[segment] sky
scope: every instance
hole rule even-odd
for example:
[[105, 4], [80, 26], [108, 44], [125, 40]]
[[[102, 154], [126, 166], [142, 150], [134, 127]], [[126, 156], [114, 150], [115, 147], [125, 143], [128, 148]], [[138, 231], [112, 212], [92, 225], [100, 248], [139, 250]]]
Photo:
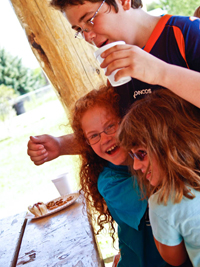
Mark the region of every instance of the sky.
[[15, 13], [11, 3], [10, 0], [0, 0], [0, 48], [3, 48], [12, 55], [21, 58], [24, 66], [34, 69], [39, 67], [39, 64], [34, 55], [31, 49], [26, 36], [25, 32], [20, 23]]
[[[15, 13], [11, 3], [10, 0], [0, 0], [0, 48], [3, 48], [12, 55], [21, 58], [24, 66], [34, 69], [39, 67], [39, 64], [34, 55], [31, 49], [26, 36], [25, 32], [20, 23]], [[151, 2], [153, 0], [143, 0], [143, 4]]]

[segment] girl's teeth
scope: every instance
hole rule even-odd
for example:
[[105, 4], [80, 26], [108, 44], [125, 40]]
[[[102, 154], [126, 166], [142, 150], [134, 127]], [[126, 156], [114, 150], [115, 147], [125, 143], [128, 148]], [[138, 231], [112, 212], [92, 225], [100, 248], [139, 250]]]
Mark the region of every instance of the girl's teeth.
[[114, 150], [114, 149], [116, 146], [117, 145], [113, 146], [106, 151], [109, 152], [113, 150]]

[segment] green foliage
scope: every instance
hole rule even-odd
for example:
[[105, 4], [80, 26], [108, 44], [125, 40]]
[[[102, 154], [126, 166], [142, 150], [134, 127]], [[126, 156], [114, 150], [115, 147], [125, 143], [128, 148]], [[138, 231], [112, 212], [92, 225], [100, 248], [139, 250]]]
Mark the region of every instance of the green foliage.
[[152, 2], [146, 5], [147, 11], [149, 11], [159, 8], [161, 8], [160, 4], [158, 2], [152, 1]]
[[23, 66], [22, 61], [19, 57], [14, 57], [5, 51], [5, 49], [0, 49], [0, 85], [3, 84], [10, 88], [13, 88], [15, 92], [21, 95], [41, 87], [45, 84], [45, 80], [42, 77], [41, 71], [39, 72], [35, 72], [32, 70]]
[[163, 10], [167, 10], [167, 13], [173, 15], [178, 15], [191, 16], [193, 15], [195, 10], [200, 4], [199, 2], [198, 4], [196, 0], [175, 0], [177, 1], [171, 0], [160, 0], [157, 7], [159, 7], [163, 9]]
[[10, 101], [14, 99], [17, 96], [12, 88], [9, 88], [2, 84], [0, 86], [0, 120], [5, 121], [7, 117], [9, 117], [10, 114], [12, 110], [13, 112], [12, 105], [10, 103]]
[[33, 73], [35, 77], [38, 77], [38, 81], [39, 81], [41, 85], [45, 85], [49, 83], [46, 77], [43, 73], [40, 68], [37, 68], [33, 70]]

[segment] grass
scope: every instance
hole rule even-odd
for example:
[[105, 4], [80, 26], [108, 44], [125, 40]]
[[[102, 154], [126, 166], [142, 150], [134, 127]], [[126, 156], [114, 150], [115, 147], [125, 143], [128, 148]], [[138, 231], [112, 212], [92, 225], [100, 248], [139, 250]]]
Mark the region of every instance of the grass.
[[[70, 170], [72, 179], [72, 188], [77, 191], [79, 187], [78, 176], [79, 168], [78, 161], [79, 163], [78, 156], [62, 156], [50, 162], [48, 162], [40, 166], [35, 166], [27, 154], [27, 145], [30, 135], [50, 134], [54, 136], [60, 136], [71, 132], [71, 129], [68, 125], [67, 117], [61, 104], [55, 97], [44, 103], [36, 108], [18, 116], [13, 117], [5, 122], [0, 124], [1, 131], [0, 132], [0, 201], [0, 218], [16, 214], [27, 210], [28, 206], [40, 201], [46, 202], [60, 196], [51, 180], [57, 174], [65, 172], [67, 168]], [[118, 252], [112, 248], [112, 239], [108, 237], [108, 235], [104, 233], [97, 237], [102, 253], [104, 259]]]
[[[70, 128], [66, 126], [67, 122], [65, 113], [59, 101], [55, 100], [44, 104], [36, 109], [12, 118], [7, 123], [8, 135], [0, 143], [0, 148], [1, 152], [0, 159], [0, 166], [1, 170], [0, 175], [0, 216], [7, 216], [27, 209], [27, 206], [38, 201], [46, 201], [59, 196], [51, 181], [53, 176], [69, 167], [72, 174], [72, 180], [75, 181], [74, 177], [76, 166], [72, 162], [76, 156], [71, 156], [61, 157], [53, 161], [37, 167], [32, 163], [27, 155], [27, 144], [30, 135], [35, 135], [47, 133], [57, 136], [70, 132]], [[56, 110], [56, 115], [51, 113]]]

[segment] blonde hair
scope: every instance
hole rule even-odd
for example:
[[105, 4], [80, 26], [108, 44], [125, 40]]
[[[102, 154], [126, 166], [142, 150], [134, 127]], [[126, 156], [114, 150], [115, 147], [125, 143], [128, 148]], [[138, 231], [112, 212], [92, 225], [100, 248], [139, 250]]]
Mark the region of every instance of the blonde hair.
[[136, 102], [124, 118], [120, 126], [118, 134], [120, 145], [129, 151], [132, 148], [144, 147], [147, 151], [151, 163], [152, 155], [156, 158], [158, 164], [165, 174], [159, 186], [152, 188], [144, 176], [138, 171], [139, 183], [144, 194], [149, 197], [154, 192], [159, 189], [159, 202], [166, 203], [171, 192], [176, 192], [173, 196], [173, 202], [176, 203], [180, 202], [183, 196], [191, 199], [195, 197], [189, 191], [188, 186], [200, 191], [200, 110], [188, 102], [182, 99], [167, 89], [160, 89], [147, 96], [143, 99]]

